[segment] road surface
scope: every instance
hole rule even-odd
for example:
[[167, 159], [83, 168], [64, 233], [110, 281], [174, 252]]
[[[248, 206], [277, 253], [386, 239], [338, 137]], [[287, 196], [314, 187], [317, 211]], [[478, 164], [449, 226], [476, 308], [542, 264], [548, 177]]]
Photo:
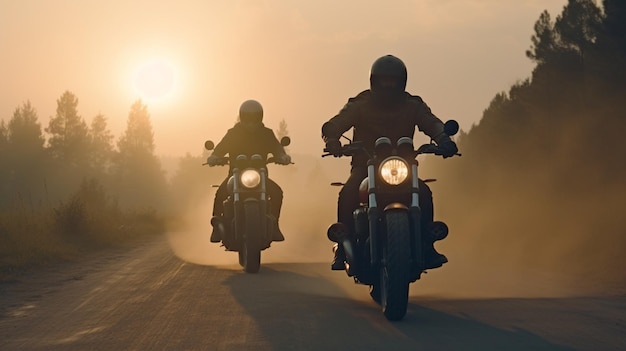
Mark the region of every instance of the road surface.
[[[356, 285], [342, 272], [330, 272], [328, 262], [264, 262], [259, 274], [246, 274], [237, 266], [236, 253], [225, 253], [219, 264], [200, 264], [178, 253], [171, 239], [161, 238], [134, 249], [102, 254], [81, 264], [67, 264], [54, 267], [0, 285], [0, 350], [513, 350], [626, 350], [626, 294], [558, 297], [513, 297], [476, 294], [476, 284], [465, 290], [463, 280], [457, 279], [456, 285], [445, 284], [446, 270], [432, 272], [412, 286], [407, 317], [401, 322], [387, 322], [376, 304], [369, 298], [367, 286]], [[498, 295], [498, 284], [485, 279], [485, 284], [494, 284], [490, 295]], [[196, 256], [205, 250], [198, 245]]]

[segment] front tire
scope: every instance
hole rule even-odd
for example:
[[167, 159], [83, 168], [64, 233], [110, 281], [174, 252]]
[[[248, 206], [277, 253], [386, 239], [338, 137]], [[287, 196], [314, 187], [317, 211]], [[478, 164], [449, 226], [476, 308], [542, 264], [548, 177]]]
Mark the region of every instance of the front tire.
[[256, 273], [260, 270], [261, 252], [260, 237], [258, 232], [261, 227], [260, 209], [257, 202], [248, 202], [244, 204], [245, 219], [243, 243], [239, 252], [239, 261], [245, 272], [250, 273]]
[[382, 259], [380, 269], [380, 300], [383, 312], [386, 318], [392, 321], [401, 320], [406, 314], [408, 303], [408, 299], [410, 279], [410, 228], [408, 214], [405, 210], [391, 210], [386, 212], [385, 216], [386, 224], [386, 242], [382, 247]]

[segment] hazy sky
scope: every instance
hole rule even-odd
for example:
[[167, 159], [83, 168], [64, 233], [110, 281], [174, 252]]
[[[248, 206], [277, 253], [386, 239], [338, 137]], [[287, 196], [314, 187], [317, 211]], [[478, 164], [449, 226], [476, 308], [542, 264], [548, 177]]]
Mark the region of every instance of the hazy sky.
[[465, 131], [480, 120], [482, 113], [496, 93], [508, 90], [513, 83], [529, 77], [533, 66], [523, 53], [530, 47], [534, 24], [543, 10], [548, 10], [554, 20], [568, 0], [308, 0], [184, 0], [170, 1], [140, 0], [0, 0], [0, 82], [0, 118], [8, 120], [19, 105], [30, 99], [44, 128], [56, 111], [56, 101], [67, 89], [79, 98], [78, 110], [88, 123], [99, 113], [105, 114], [117, 139], [124, 130], [130, 107], [140, 96], [147, 105], [152, 118], [158, 154], [176, 156], [186, 153], [199, 154], [205, 139], [219, 140], [234, 123], [240, 102], [257, 98], [265, 108], [265, 124], [275, 129], [283, 118], [288, 124], [293, 152], [321, 154], [320, 126], [338, 112], [348, 98], [367, 88], [369, 69], [375, 58], [391, 53], [403, 59], [408, 68], [407, 90], [422, 97], [440, 119], [456, 118]]

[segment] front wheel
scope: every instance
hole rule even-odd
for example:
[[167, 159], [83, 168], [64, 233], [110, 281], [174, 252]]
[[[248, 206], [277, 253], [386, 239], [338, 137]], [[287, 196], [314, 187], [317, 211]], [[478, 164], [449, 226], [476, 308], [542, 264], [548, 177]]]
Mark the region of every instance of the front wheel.
[[382, 252], [382, 259], [380, 269], [380, 301], [384, 315], [389, 321], [401, 320], [405, 315], [407, 310], [410, 279], [410, 228], [408, 215], [406, 211], [402, 210], [391, 210], [386, 212], [385, 216], [386, 224], [386, 241], [383, 245]]
[[243, 267], [245, 272], [250, 273], [256, 273], [260, 270], [261, 252], [260, 237], [258, 231], [261, 226], [260, 210], [257, 202], [250, 202], [244, 204], [245, 221], [244, 228], [245, 231], [242, 245], [239, 252], [239, 264]]

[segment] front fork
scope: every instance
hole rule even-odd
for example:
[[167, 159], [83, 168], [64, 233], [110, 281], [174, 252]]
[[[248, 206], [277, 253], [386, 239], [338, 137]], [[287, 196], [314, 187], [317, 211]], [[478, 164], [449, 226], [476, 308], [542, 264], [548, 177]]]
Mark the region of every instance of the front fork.
[[414, 263], [412, 266], [416, 268], [417, 272], [421, 272], [425, 266], [423, 251], [422, 230], [421, 219], [422, 215], [419, 200], [419, 188], [418, 165], [417, 160], [411, 164], [412, 170], [412, 185], [411, 204], [409, 211], [411, 230], [413, 234], [411, 237], [413, 241], [412, 244], [411, 256]]
[[[411, 234], [412, 246], [411, 251], [412, 267], [415, 267], [416, 272], [421, 272], [425, 265], [423, 251], [421, 216], [421, 210], [419, 200], [419, 187], [418, 166], [417, 161], [411, 164], [412, 174], [411, 204], [408, 210], [410, 224], [412, 235]], [[376, 201], [375, 190], [375, 167], [371, 163], [368, 167], [368, 201], [369, 203], [368, 212], [370, 243], [370, 266], [374, 268], [380, 264], [379, 247], [379, 224], [382, 213]]]
[[380, 212], [376, 199], [375, 192], [375, 165], [370, 162], [367, 169], [368, 177], [368, 209], [370, 253], [370, 267], [377, 267], [380, 262], [378, 254], [378, 235]]
[[[235, 240], [243, 240], [248, 233], [244, 232], [245, 224], [244, 202], [241, 198], [241, 186], [239, 183], [239, 169], [233, 169], [233, 175], [235, 180], [233, 184], [233, 198], [235, 231], [234, 236]], [[267, 218], [266, 179], [267, 177], [265, 168], [260, 168], [259, 171], [261, 175], [261, 180], [259, 186], [259, 199], [257, 200], [259, 204], [260, 220], [261, 221], [259, 230], [262, 238], [266, 240], [269, 234], [266, 229], [267, 227]]]

